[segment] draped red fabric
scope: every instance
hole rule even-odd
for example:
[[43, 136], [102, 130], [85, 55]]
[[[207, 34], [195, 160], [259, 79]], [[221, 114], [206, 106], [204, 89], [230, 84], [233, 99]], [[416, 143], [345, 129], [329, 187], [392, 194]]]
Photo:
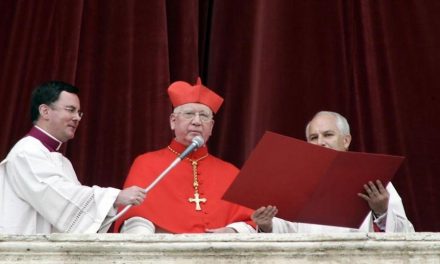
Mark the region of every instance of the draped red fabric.
[[173, 81], [182, 80], [193, 83], [199, 75], [207, 86], [226, 99], [216, 118], [215, 129], [208, 145], [215, 155], [241, 166], [264, 132], [269, 130], [298, 138], [304, 138], [304, 128], [307, 121], [319, 110], [338, 111], [349, 119], [353, 138], [351, 150], [402, 155], [406, 157], [405, 163], [393, 181], [403, 200], [408, 215], [418, 231], [440, 231], [440, 197], [436, 190], [440, 185], [439, 129], [440, 39], [440, 1], [358, 1], [246, 0], [242, 1], [184, 0], [123, 1], [115, 0], [43, 0], [27, 1], [1, 0], [0, 6], [0, 102], [2, 113], [0, 136], [0, 158], [5, 157], [10, 147], [30, 129], [29, 100], [30, 92], [37, 84], [53, 79], [71, 82], [80, 88], [81, 107], [85, 114], [75, 138], [66, 147], [66, 154], [72, 161], [80, 179], [84, 184], [121, 187], [133, 159], [141, 153], [166, 146], [172, 136], [168, 119], [171, 109], [166, 93], [167, 86]]

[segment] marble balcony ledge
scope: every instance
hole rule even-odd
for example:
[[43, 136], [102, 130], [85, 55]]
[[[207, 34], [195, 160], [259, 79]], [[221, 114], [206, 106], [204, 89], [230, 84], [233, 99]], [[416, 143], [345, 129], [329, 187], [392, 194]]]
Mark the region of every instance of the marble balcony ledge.
[[407, 263], [440, 264], [440, 233], [385, 234], [381, 233], [348, 233], [346, 234], [192, 234], [171, 235], [167, 234], [142, 235], [124, 234], [57, 234], [28, 236], [0, 235], [0, 263], [95, 263], [153, 263], [157, 264], [166, 263], [299, 263], [345, 263], [349, 264], [360, 263]]

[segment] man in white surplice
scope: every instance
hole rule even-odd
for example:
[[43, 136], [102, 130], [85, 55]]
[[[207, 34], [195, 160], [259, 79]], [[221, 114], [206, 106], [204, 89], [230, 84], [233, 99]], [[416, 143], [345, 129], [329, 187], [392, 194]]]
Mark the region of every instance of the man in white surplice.
[[98, 231], [103, 221], [108, 217], [115, 215], [117, 206], [130, 204], [138, 205], [144, 201], [145, 194], [142, 188], [134, 186], [121, 190], [113, 188], [90, 187], [81, 185], [69, 160], [58, 151], [63, 143], [73, 138], [82, 116], [78, 95], [78, 88], [66, 83], [58, 81], [50, 81], [39, 86], [32, 92], [31, 105], [31, 117], [34, 125], [28, 134], [16, 143], [7, 156], [0, 164], [0, 234], [44, 234], [56, 232], [87, 233], [93, 233]]
[[[278, 211], [276, 207], [271, 205], [257, 209], [253, 214], [252, 218], [256, 223], [260, 232], [287, 233], [317, 233], [340, 232], [414, 232], [414, 228], [410, 221], [407, 219], [401, 199], [391, 182], [385, 188], [380, 181], [366, 183], [364, 187], [366, 194], [358, 193], [359, 197], [365, 200], [368, 204], [371, 210], [364, 220], [359, 229], [303, 223], [296, 223], [287, 221], [274, 217]], [[306, 138], [309, 143], [318, 145], [340, 151], [347, 151], [351, 141], [350, 129], [347, 120], [341, 115], [335, 112], [321, 111], [316, 114], [308, 124], [306, 128]]]

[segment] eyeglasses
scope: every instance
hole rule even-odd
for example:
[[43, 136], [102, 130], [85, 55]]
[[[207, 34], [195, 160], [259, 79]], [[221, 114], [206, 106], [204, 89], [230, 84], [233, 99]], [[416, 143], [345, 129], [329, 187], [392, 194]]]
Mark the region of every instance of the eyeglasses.
[[[76, 115], [80, 118], [81, 118], [85, 115], [84, 114], [82, 111], [80, 111], [73, 106], [66, 106], [62, 108], [60, 108], [66, 111], [72, 115], [72, 116]], [[52, 107], [51, 108], [56, 110], [58, 108]]]
[[181, 114], [181, 115], [184, 119], [191, 120], [193, 119], [198, 115], [201, 121], [204, 122], [210, 122], [213, 118], [212, 114], [204, 112], [183, 111], [182, 111], [178, 112], [175, 112], [175, 114]]
[[79, 118], [82, 118], [84, 114], [83, 112], [78, 110], [74, 107], [67, 106], [67, 107], [62, 108], [71, 114], [74, 115], [76, 115], [77, 114]]

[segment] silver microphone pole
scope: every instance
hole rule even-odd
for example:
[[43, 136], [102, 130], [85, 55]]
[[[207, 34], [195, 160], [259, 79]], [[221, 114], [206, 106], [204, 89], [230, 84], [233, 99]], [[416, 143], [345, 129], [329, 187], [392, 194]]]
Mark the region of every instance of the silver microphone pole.
[[[196, 136], [192, 139], [192, 143], [185, 150], [185, 151], [180, 154], [162, 173], [145, 189], [144, 190], [146, 194], [154, 187], [157, 185], [160, 180], [161, 180], [181, 161], [190, 153], [198, 148], [204, 144], [204, 139], [200, 136]], [[98, 230], [98, 232], [109, 225], [115, 221], [128, 211], [132, 206], [132, 204], [131, 204], [129, 205], [128, 205], [116, 215], [111, 218], [102, 224], [101, 226]]]

